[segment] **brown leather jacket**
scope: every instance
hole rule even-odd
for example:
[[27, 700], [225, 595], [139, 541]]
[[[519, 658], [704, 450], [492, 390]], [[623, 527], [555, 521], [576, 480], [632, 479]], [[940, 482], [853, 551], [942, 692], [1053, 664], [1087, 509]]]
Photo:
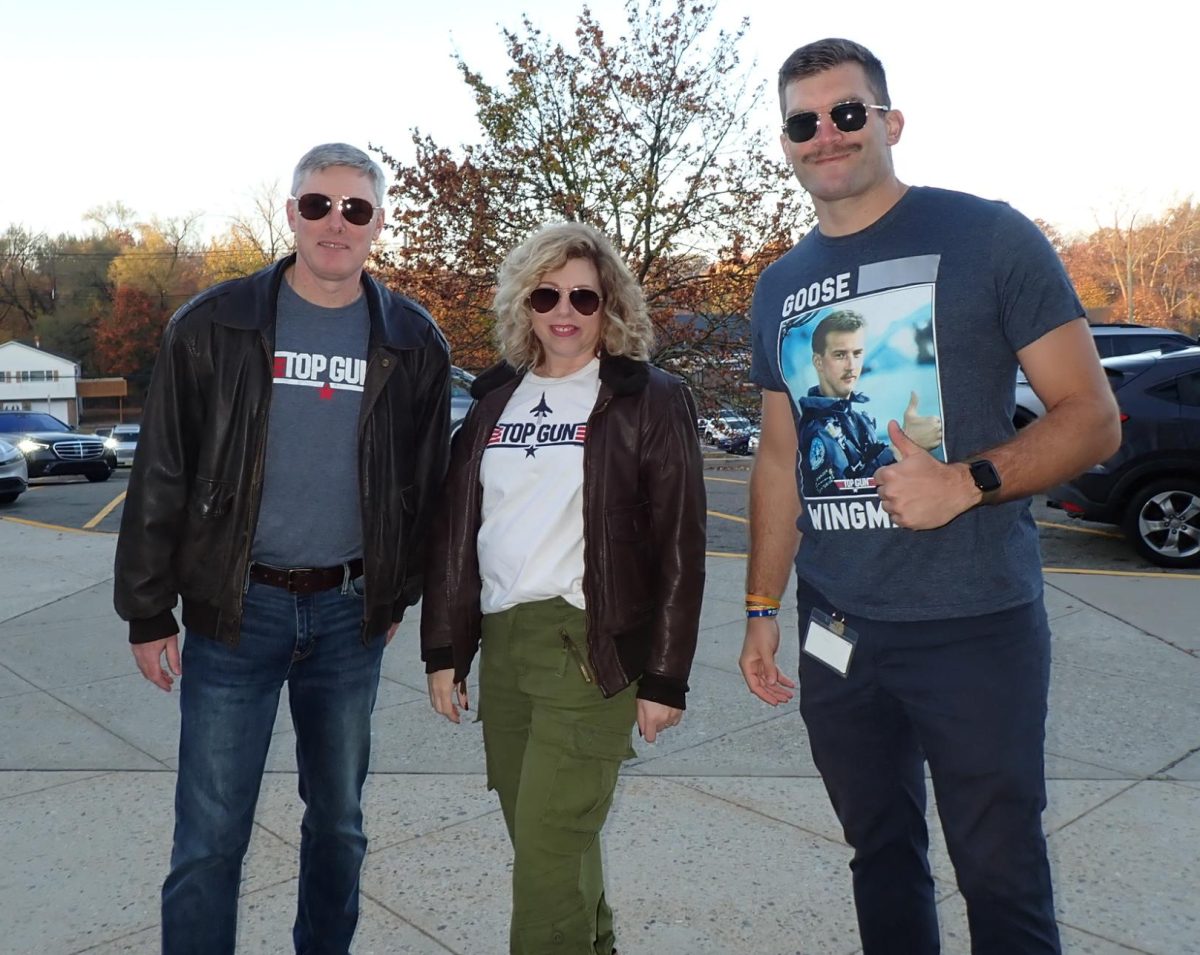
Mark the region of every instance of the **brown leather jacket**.
[[[695, 407], [689, 391], [680, 380], [644, 362], [621, 357], [601, 357], [599, 395], [588, 422], [584, 454], [584, 591], [587, 619], [587, 658], [600, 690], [609, 697], [636, 681], [640, 697], [683, 709], [696, 642], [705, 575], [706, 507]], [[522, 375], [503, 362], [476, 378], [471, 392], [476, 400], [454, 441], [445, 495], [430, 533], [421, 616], [422, 655], [428, 673], [453, 667], [456, 681], [466, 678], [481, 640], [480, 579], [476, 543], [481, 520], [482, 487], [479, 478], [483, 449]]]
[[[277, 295], [293, 255], [251, 276], [214, 286], [182, 307], [167, 326], [149, 390], [116, 550], [114, 600], [118, 614], [129, 622], [131, 643], [151, 642], [179, 631], [172, 609], [181, 596], [184, 624], [192, 631], [234, 646], [238, 642], [245, 582], [262, 487], [265, 441], [271, 391]], [[313, 435], [314, 482], [324, 467], [355, 467], [359, 476], [364, 556], [364, 639], [383, 634], [420, 597], [424, 536], [444, 474], [448, 452], [450, 359], [446, 341], [425, 309], [363, 275], [362, 284], [370, 319], [369, 357], [359, 419], [358, 461], [322, 461], [319, 435]]]

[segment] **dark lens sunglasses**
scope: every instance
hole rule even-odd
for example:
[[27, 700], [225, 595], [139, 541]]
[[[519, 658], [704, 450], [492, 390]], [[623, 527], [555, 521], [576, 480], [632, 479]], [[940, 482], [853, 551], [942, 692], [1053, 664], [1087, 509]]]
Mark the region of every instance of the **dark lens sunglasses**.
[[[847, 133], [859, 131], [865, 127], [869, 110], [889, 111], [888, 107], [857, 102], [845, 102], [829, 108], [828, 114], [834, 125], [840, 132]], [[812, 111], [804, 111], [788, 117], [782, 128], [790, 141], [794, 143], [804, 143], [814, 138], [821, 122], [820, 113]]]
[[329, 196], [317, 193], [307, 193], [297, 197], [292, 197], [296, 202], [297, 210], [304, 219], [311, 221], [318, 221], [330, 213], [336, 199], [341, 216], [348, 222], [357, 226], [365, 226], [371, 222], [378, 208], [363, 198], [340, 196]]
[[584, 316], [589, 316], [595, 313], [600, 306], [601, 298], [598, 292], [589, 288], [560, 289], [555, 287], [540, 287], [532, 291], [528, 298], [529, 306], [540, 314], [549, 313], [557, 307], [563, 292], [567, 292], [570, 303], [576, 312]]

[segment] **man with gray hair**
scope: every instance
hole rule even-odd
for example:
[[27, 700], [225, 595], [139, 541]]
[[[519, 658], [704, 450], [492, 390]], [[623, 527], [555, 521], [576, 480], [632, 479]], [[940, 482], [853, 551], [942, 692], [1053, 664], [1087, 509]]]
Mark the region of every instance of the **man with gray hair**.
[[[450, 364], [447, 344], [427, 311], [364, 274], [364, 264], [383, 227], [384, 172], [364, 152], [343, 143], [311, 149], [296, 166], [286, 213], [297, 251], [256, 274], [212, 287], [183, 306], [167, 325], [147, 398], [139, 445], [124, 508], [115, 566], [115, 609], [129, 624], [133, 654], [144, 677], [167, 692], [180, 676], [181, 727], [172, 864], [162, 892], [163, 953], [232, 953], [235, 949], [239, 882], [282, 687], [287, 684], [303, 802], [298, 909], [292, 937], [297, 952], [347, 953], [358, 919], [360, 870], [366, 849], [360, 810], [382, 654], [404, 612], [421, 594], [422, 539], [448, 454]], [[186, 635], [181, 652], [173, 609], [179, 598]]]

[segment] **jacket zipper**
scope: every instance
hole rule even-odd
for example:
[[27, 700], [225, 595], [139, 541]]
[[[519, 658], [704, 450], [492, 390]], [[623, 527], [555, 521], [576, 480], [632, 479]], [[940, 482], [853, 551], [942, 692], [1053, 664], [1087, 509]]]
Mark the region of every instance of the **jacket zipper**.
[[[251, 551], [261, 503], [261, 490], [265, 452], [267, 423], [263, 424], [259, 438], [251, 474], [252, 501], [248, 525], [244, 530], [245, 542], [240, 564], [241, 576], [243, 590], [242, 603], [244, 603], [244, 592], [248, 578]], [[259, 337], [268, 370], [267, 409], [263, 416], [265, 422], [269, 422], [269, 410], [271, 398], [270, 371], [272, 364], [271, 348], [273, 343], [269, 343], [264, 335]], [[239, 604], [239, 626], [241, 617], [241, 604]]]
[[565, 649], [571, 656], [574, 660], [585, 682], [589, 684], [594, 684], [595, 680], [583, 656], [574, 642], [564, 628], [560, 630], [560, 635]]
[[[585, 567], [588, 542], [592, 541], [592, 546], [598, 546], [589, 526], [589, 503], [592, 499], [590, 489], [591, 469], [588, 462], [592, 452], [590, 440], [585, 443], [583, 477], [583, 515], [584, 519]], [[595, 588], [587, 586], [589, 575], [585, 572], [583, 576], [583, 588], [585, 595], [585, 641], [590, 657], [590, 635], [595, 632], [594, 611], [596, 600]], [[591, 671], [585, 664], [584, 657], [564, 630], [562, 634], [564, 641], [569, 647], [578, 664], [586, 682], [592, 683]], [[588, 417], [587, 430], [590, 439], [596, 417], [605, 411], [612, 398], [610, 394], [603, 397]]]

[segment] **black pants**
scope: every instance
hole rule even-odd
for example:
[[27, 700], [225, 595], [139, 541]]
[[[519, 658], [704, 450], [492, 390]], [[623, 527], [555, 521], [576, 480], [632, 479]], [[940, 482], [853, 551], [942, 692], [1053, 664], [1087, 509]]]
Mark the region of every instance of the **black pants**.
[[[1029, 955], [1060, 952], [1041, 814], [1045, 806], [1043, 747], [1049, 676], [1049, 627], [1042, 601], [986, 616], [917, 623], [880, 622], [844, 614], [859, 640], [846, 678], [800, 653], [800, 704], [816, 763], [854, 855], [850, 866], [864, 955], [935, 955], [940, 949], [933, 883], [927, 857], [924, 762], [928, 761], [947, 846], [966, 905], [974, 955]], [[801, 637], [813, 606], [842, 613], [801, 582], [799, 594]]]

